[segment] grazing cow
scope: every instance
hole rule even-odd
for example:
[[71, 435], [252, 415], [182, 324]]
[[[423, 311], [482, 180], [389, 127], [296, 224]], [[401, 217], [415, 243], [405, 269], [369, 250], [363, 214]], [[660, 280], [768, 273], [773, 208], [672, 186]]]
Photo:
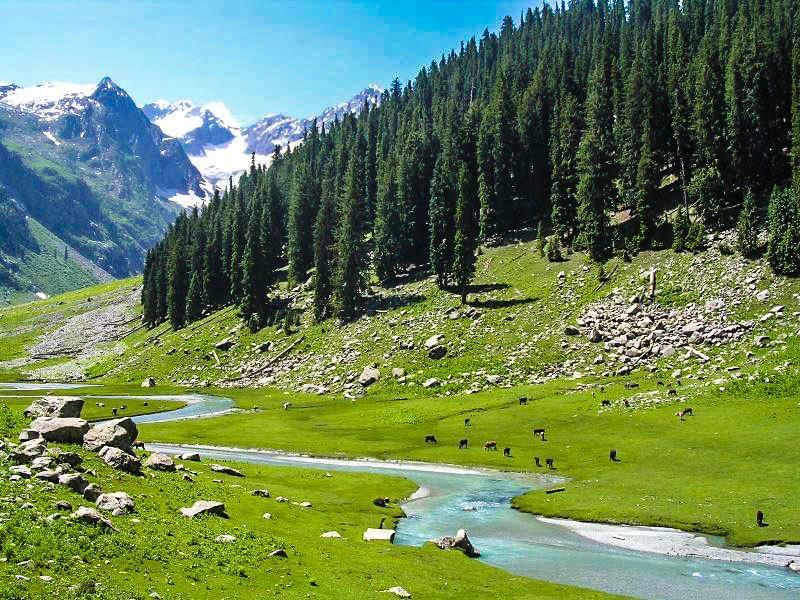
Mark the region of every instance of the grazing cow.
[[468, 439], [464, 438], [459, 441], [458, 450], [459, 448], [459, 450], [468, 448]]
[[626, 382], [625, 384], [625, 388], [628, 389], [633, 389], [639, 387], [639, 383], [635, 382]]
[[682, 422], [683, 420], [684, 422], [684, 417], [689, 416], [693, 416], [693, 412], [692, 408], [688, 407], [684, 409], [677, 412], [676, 411], [676, 416], [678, 416]]
[[528, 402], [528, 398], [526, 397], [520, 397], [519, 400], [519, 405], [527, 405]]
[[624, 401], [624, 405], [627, 409], [628, 408], [630, 407], [630, 403], [628, 399], [625, 399]]
[[390, 503], [390, 499], [387, 497], [383, 498], [377, 498], [373, 500], [373, 504], [378, 507], [385, 508], [386, 508], [389, 503]]
[[145, 446], [144, 442], [140, 441], [136, 441], [132, 443], [132, 447], [137, 449], [141, 449], [144, 450]]
[[534, 459], [536, 467], [538, 468], [542, 467], [542, 465], [540, 461], [540, 457], [536, 456], [535, 455]]
[[611, 406], [611, 401], [607, 399], [603, 399], [602, 401], [601, 399], [601, 406]]
[[465, 418], [464, 421], [464, 426], [466, 427], [471, 425], [471, 421], [470, 418]]
[[503, 455], [506, 457], [510, 457], [511, 455], [511, 448], [509, 447], [505, 447], [503, 451]]
[[145, 401], [143, 404], [144, 407], [148, 407], [149, 406], [149, 402]]
[[552, 469], [554, 468], [554, 459], [552, 458], [546, 458], [545, 460], [546, 466], [547, 468]]
[[122, 405], [120, 408], [120, 410], [127, 410], [127, 405]]
[[658, 387], [659, 386], [663, 386], [665, 385], [663, 381], [659, 380], [657, 382]]
[[545, 441], [545, 429], [543, 428], [534, 428], [533, 431], [533, 436], [536, 437], [540, 437], [542, 441]]
[[433, 435], [426, 435], [425, 438], [425, 443], [428, 444], [436, 444], [437, 442], [437, 438]]
[[756, 514], [756, 518], [757, 526], [760, 527], [766, 527], [767, 525], [764, 521], [764, 513], [760, 510], [758, 510]]
[[484, 445], [484, 450], [498, 451], [497, 450], [497, 442], [495, 441], [486, 441]]
[[112, 408], [112, 415], [116, 416], [118, 413], [118, 409], [116, 408]]
[[282, 405], [283, 410], [287, 410], [293, 405], [289, 402], [283, 402]]
[[615, 449], [611, 449], [613, 450], [610, 450], [609, 457], [611, 462], [618, 462], [617, 456], [617, 452]]
[[675, 388], [670, 388], [667, 393], [668, 396], [677, 396], [677, 390], [673, 389]]

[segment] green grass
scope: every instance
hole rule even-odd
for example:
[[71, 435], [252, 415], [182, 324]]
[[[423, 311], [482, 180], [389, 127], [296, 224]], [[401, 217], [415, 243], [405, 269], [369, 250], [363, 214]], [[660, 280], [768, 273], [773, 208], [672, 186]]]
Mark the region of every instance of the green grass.
[[[375, 527], [384, 516], [391, 521], [401, 515], [398, 508], [380, 509], [372, 504], [372, 498], [388, 496], [396, 502], [410, 494], [416, 487], [404, 479], [379, 475], [335, 472], [328, 478], [322, 471], [231, 463], [247, 475], [243, 479], [212, 473], [207, 464], [187, 463], [197, 473], [192, 484], [178, 474], [148, 472], [140, 478], [109, 469], [91, 453], [68, 446], [84, 456], [89, 479], [108, 491], [125, 490], [136, 502], [135, 514], [111, 518], [117, 531], [109, 533], [65, 519], [51, 522], [44, 518], [55, 511], [56, 500], [68, 500], [74, 507], [87, 504], [62, 486], [51, 487], [37, 479], [15, 484], [0, 476], [0, 598], [52, 598], [145, 599], [152, 592], [171, 599], [279, 597], [288, 598], [386, 599], [379, 591], [400, 584], [419, 598], [487, 597], [514, 598], [602, 598], [604, 594], [514, 576], [453, 552], [444, 552], [431, 547], [415, 548], [363, 542], [361, 536], [366, 527]], [[224, 502], [230, 519], [211, 517], [192, 520], [179, 516], [178, 509], [202, 498]], [[21, 426], [18, 413], [0, 410], [0, 434], [8, 435]], [[214, 540], [221, 534], [235, 535], [237, 542], [225, 545]], [[269, 488], [271, 500], [252, 496], [252, 489]], [[321, 532], [337, 530], [344, 539], [320, 539]], [[269, 552], [284, 547], [289, 558], [268, 558]], [[304, 509], [290, 502], [310, 501], [313, 507]], [[283, 505], [274, 500], [281, 494], [292, 501]], [[53, 577], [52, 583], [41, 583], [39, 574]], [[19, 574], [32, 578], [29, 583], [14, 579]], [[269, 521], [261, 517], [264, 512], [273, 513]], [[21, 509], [22, 503], [31, 503], [33, 508]]]

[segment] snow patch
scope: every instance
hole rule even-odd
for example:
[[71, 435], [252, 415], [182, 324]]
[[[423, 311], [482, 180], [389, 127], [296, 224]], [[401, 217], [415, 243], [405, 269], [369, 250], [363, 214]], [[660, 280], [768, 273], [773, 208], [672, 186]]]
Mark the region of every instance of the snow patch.
[[80, 102], [92, 94], [97, 87], [92, 84], [79, 84], [64, 82], [47, 82], [33, 86], [16, 88], [8, 92], [2, 99], [2, 103], [12, 106], [26, 112], [34, 113], [44, 120], [52, 121], [64, 114], [79, 107]]
[[36, 298], [41, 300], [48, 299], [49, 297], [49, 295], [45, 293], [41, 292], [35, 292], [35, 294], [34, 294]]
[[57, 146], [61, 146], [61, 142], [49, 131], [45, 131], [47, 132], [44, 132], [44, 136], [46, 137], [51, 141]]

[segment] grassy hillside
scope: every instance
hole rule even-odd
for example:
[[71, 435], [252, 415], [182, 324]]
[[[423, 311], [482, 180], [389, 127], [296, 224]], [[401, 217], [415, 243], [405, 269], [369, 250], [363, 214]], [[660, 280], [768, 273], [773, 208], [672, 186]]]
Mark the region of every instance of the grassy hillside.
[[[232, 396], [248, 412], [188, 423], [169, 423], [142, 427], [147, 439], [287, 449], [329, 455], [396, 457], [485, 465], [516, 470], [535, 470], [534, 456], [554, 458], [557, 473], [572, 478], [566, 493], [550, 496], [534, 492], [516, 500], [520, 508], [538, 513], [592, 520], [667, 525], [725, 535], [731, 543], [748, 545], [772, 541], [800, 541], [796, 499], [800, 490], [795, 432], [800, 424], [798, 358], [799, 283], [772, 274], [762, 261], [747, 261], [729, 252], [725, 240], [716, 240], [704, 254], [644, 253], [629, 263], [613, 260], [601, 273], [578, 254], [557, 265], [544, 261], [529, 241], [488, 250], [480, 257], [477, 279], [467, 308], [424, 277], [415, 277], [391, 290], [375, 290], [367, 316], [351, 324], [311, 323], [306, 291], [281, 292], [299, 317], [287, 333], [274, 325], [254, 334], [241, 327], [235, 309], [225, 309], [181, 331], [136, 329], [134, 320], [109, 348], [80, 363], [92, 381], [134, 386], [150, 375], [158, 379], [158, 389], [201, 389]], [[100, 304], [133, 292], [138, 282], [133, 280], [0, 312], [0, 328], [13, 343], [3, 352], [5, 377], [51, 374], [54, 358], [21, 364], [29, 346], [53, 324], [86, 311], [80, 300], [90, 294]], [[641, 325], [659, 340], [677, 336], [698, 321], [705, 327], [705, 337], [687, 334], [671, 353], [646, 353], [636, 329], [654, 313], [662, 325]], [[631, 333], [633, 347], [623, 356], [614, 341], [590, 342], [594, 313]], [[630, 303], [645, 287], [642, 274], [658, 268], [656, 303]], [[430, 359], [425, 341], [437, 333], [448, 352], [443, 359]], [[365, 388], [356, 381], [364, 366], [375, 364], [381, 379]], [[512, 448], [511, 459], [480, 449], [490, 438]], [[765, 511], [770, 527], [755, 527], [755, 510]], [[532, 438], [532, 427], [546, 427], [548, 442]], [[681, 422], [674, 413], [692, 406], [695, 415]], [[465, 436], [472, 449], [459, 452], [456, 442]], [[428, 433], [438, 436], [438, 447], [422, 443]], [[225, 339], [234, 344], [226, 351], [214, 346]], [[609, 450], [616, 449], [621, 462], [609, 462]], [[424, 387], [430, 377], [439, 379], [439, 387]], [[59, 358], [57, 368], [80, 361]], [[520, 395], [530, 398], [529, 406], [518, 405]], [[729, 338], [719, 333], [730, 329], [739, 332]]]
[[[68, 501], [74, 508], [90, 504], [64, 486], [53, 486], [35, 478], [17, 483], [0, 476], [0, 598], [56, 598], [141, 599], [151, 597], [184, 599], [279, 596], [285, 598], [385, 599], [387, 587], [402, 586], [422, 598], [482, 597], [603, 598], [604, 594], [513, 576], [453, 552], [364, 542], [361, 536], [366, 527], [376, 527], [384, 516], [390, 522], [401, 514], [396, 507], [384, 509], [373, 506], [372, 498], [388, 496], [396, 501], [410, 495], [416, 487], [403, 479], [384, 476], [337, 472], [327, 477], [324, 471], [232, 464], [247, 475], [242, 479], [212, 472], [207, 464], [185, 463], [194, 473], [188, 481], [179, 473], [147, 471], [146, 476], [131, 476], [109, 468], [90, 452], [63, 444], [63, 449], [77, 451], [84, 459], [85, 476], [106, 491], [125, 491], [136, 501], [134, 514], [110, 517], [116, 532], [82, 524], [67, 518], [70, 511], [56, 508], [56, 501]], [[186, 519], [177, 511], [201, 498], [224, 502], [229, 519], [213, 517]], [[23, 426], [20, 407], [0, 408], [0, 438], [9, 439]], [[272, 498], [253, 497], [252, 490], [268, 488]], [[321, 539], [322, 532], [339, 531], [342, 539]], [[270, 551], [284, 548], [288, 558], [269, 558]], [[231, 544], [216, 540], [222, 534], [236, 537]], [[0, 470], [7, 471], [5, 455], [0, 451]], [[278, 496], [288, 497], [289, 503], [276, 502]], [[293, 504], [309, 501], [310, 509]], [[61, 519], [47, 519], [57, 513]]]

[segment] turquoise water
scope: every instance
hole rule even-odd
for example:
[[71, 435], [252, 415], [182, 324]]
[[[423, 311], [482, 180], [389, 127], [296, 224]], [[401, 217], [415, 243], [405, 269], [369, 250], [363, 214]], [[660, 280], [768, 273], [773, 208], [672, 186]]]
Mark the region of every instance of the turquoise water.
[[[407, 518], [401, 520], [397, 529], [395, 544], [419, 546], [431, 538], [454, 534], [457, 529], [464, 527], [481, 554], [480, 560], [519, 575], [643, 598], [670, 600], [748, 600], [800, 598], [800, 577], [786, 569], [753, 564], [694, 558], [683, 558], [620, 549], [583, 538], [556, 524], [546, 523], [511, 508], [511, 499], [525, 492], [546, 486], [546, 481], [519, 475], [433, 464], [364, 460], [322, 459], [267, 451], [149, 444], [147, 449], [175, 453], [196, 450], [206, 457], [281, 466], [304, 467], [336, 471], [355, 471], [397, 475], [416, 482], [421, 491], [403, 505]], [[174, 411], [134, 417], [140, 423], [199, 417], [225, 412], [234, 405], [230, 399], [198, 394], [180, 396], [145, 396], [154, 399], [187, 401], [187, 406]], [[29, 384], [23, 389], [65, 389], [56, 387], [36, 388]]]

